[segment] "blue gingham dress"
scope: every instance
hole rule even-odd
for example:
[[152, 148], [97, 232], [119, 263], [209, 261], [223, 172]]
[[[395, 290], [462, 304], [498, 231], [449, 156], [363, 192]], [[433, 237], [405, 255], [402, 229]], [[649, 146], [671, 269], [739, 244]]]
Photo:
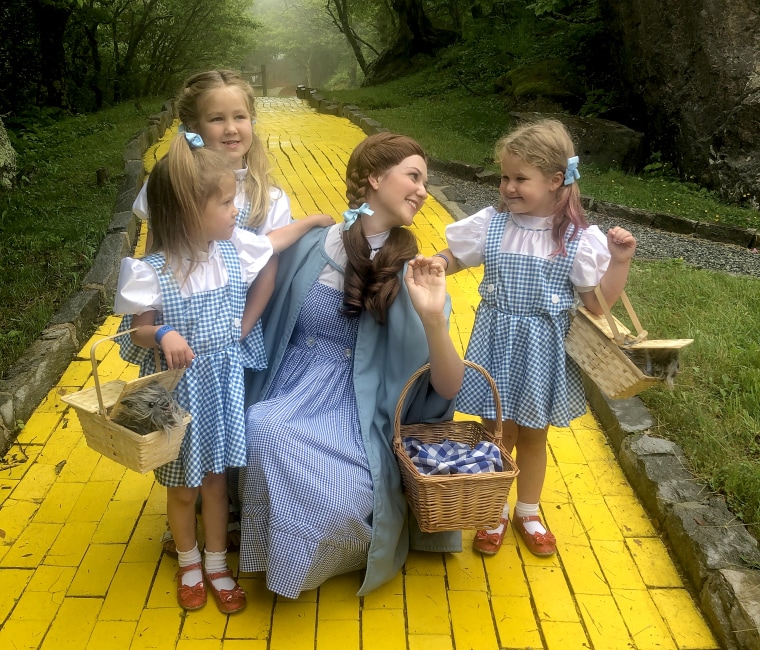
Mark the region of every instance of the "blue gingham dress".
[[269, 590], [294, 599], [304, 590], [312, 589], [333, 576], [365, 567], [371, 536], [373, 504], [372, 482], [361, 431], [353, 385], [353, 352], [360, 320], [342, 315], [343, 292], [315, 281], [307, 296], [280, 366], [265, 399], [251, 406], [245, 416], [248, 458], [242, 499], [244, 510], [240, 564], [242, 571], [265, 571]]
[[[178, 284], [171, 271], [162, 272], [165, 261], [163, 254], [152, 254], [142, 259], [156, 268], [161, 290], [162, 310], [159, 324], [170, 324], [182, 334], [196, 355], [190, 368], [185, 371], [175, 391], [178, 403], [193, 416], [187, 430], [177, 460], [155, 469], [157, 482], [167, 487], [199, 487], [206, 473], [223, 473], [227, 467], [245, 466], [244, 393], [244, 366], [262, 370], [267, 364], [262, 337], [246, 348], [240, 346], [241, 320], [248, 287], [242, 279], [239, 259], [233, 243], [218, 240], [217, 245], [224, 261], [229, 280], [226, 286], [183, 298]], [[120, 354], [125, 360], [139, 364], [141, 377], [155, 372], [153, 351], [133, 345], [129, 337], [120, 337]], [[132, 315], [125, 315], [119, 329], [123, 331], [131, 327]]]
[[[546, 258], [500, 251], [505, 228], [522, 228], [513, 221], [510, 212], [493, 215], [486, 237], [483, 281], [479, 288], [481, 298], [466, 355], [467, 359], [483, 366], [491, 374], [498, 388], [502, 406], [502, 418], [526, 427], [542, 429], [549, 424], [562, 427], [568, 426], [571, 419], [583, 415], [587, 409], [579, 369], [565, 353], [564, 339], [569, 327], [570, 317], [569, 313], [574, 301], [574, 288], [569, 278], [581, 236], [570, 241], [574, 226], [569, 227], [565, 237], [567, 256], [557, 255]], [[479, 372], [467, 368], [464, 382], [456, 403], [457, 410], [495, 420], [496, 412], [491, 389]]]

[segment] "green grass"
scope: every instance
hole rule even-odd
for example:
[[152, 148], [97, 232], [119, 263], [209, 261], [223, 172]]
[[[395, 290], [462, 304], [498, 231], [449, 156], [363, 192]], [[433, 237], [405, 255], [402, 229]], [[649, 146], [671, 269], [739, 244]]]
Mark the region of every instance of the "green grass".
[[[82, 279], [89, 269], [112, 216], [115, 197], [123, 175], [122, 158], [126, 143], [147, 124], [146, 115], [160, 110], [161, 100], [143, 100], [144, 111], [138, 111], [131, 102], [95, 114], [73, 116], [45, 126], [27, 130], [14, 140], [21, 180], [13, 191], [0, 194], [0, 312], [0, 378], [4, 375], [21, 354], [39, 335], [55, 312], [79, 287]], [[102, 186], [96, 184], [96, 170], [104, 166], [110, 174], [110, 180]]]

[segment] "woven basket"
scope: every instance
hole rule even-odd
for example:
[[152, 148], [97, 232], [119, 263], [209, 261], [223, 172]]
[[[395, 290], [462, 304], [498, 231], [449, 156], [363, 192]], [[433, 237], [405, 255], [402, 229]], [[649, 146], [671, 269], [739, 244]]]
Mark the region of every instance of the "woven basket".
[[[410, 377], [401, 394], [395, 412], [394, 435], [394, 450], [398, 462], [407, 501], [415, 515], [421, 530], [428, 533], [453, 530], [491, 528], [497, 527], [512, 484], [519, 471], [509, 451], [503, 446], [501, 438], [501, 406], [497, 388], [493, 380], [485, 369], [469, 361], [464, 361], [465, 365], [478, 371], [486, 378], [492, 390], [496, 407], [496, 431], [492, 434], [478, 421], [453, 421], [400, 425], [401, 413], [407, 393], [416, 380], [429, 369], [429, 363], [419, 369]], [[414, 465], [403, 447], [402, 438], [412, 436], [426, 443], [439, 443], [447, 439], [473, 446], [484, 439], [498, 446], [502, 458], [504, 469], [500, 472], [488, 472], [473, 474], [423, 475]]]
[[634, 337], [629, 329], [612, 315], [600, 288], [596, 287], [595, 292], [604, 313], [603, 317], [595, 315], [582, 306], [578, 308], [572, 320], [565, 342], [566, 352], [610, 400], [628, 398], [657, 383], [661, 380], [647, 375], [623, 352], [623, 349], [636, 350], [672, 349], [676, 351], [693, 342], [693, 339], [649, 340], [625, 292], [621, 293], [621, 299], [637, 333]]
[[[138, 434], [112, 421], [111, 417], [119, 406], [122, 399], [147, 383], [157, 381], [170, 391], [174, 390], [185, 369], [158, 372], [129, 382], [118, 380], [108, 382], [101, 386], [95, 352], [100, 343], [134, 331], [133, 329], [96, 341], [91, 348], [91, 360], [95, 387], [62, 396], [62, 400], [73, 407], [79, 418], [87, 444], [90, 448], [128, 468], [141, 473], [146, 473], [177, 458], [187, 426], [192, 417], [186, 413], [181, 424], [170, 431], [158, 430], [145, 435]], [[160, 369], [160, 357], [156, 349], [156, 367]]]

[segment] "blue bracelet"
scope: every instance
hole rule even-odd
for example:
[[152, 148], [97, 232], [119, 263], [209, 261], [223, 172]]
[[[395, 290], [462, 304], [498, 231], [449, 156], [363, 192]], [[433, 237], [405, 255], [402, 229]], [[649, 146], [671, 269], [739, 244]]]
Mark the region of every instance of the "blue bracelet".
[[446, 262], [446, 269], [448, 269], [449, 263], [450, 265], [449, 259], [447, 256], [441, 253], [436, 253], [432, 256], [437, 256], [443, 258]]
[[175, 329], [172, 325], [165, 324], [158, 328], [155, 334], [155, 341], [157, 345], [160, 345], [161, 340], [167, 333], [171, 331], [175, 331]]

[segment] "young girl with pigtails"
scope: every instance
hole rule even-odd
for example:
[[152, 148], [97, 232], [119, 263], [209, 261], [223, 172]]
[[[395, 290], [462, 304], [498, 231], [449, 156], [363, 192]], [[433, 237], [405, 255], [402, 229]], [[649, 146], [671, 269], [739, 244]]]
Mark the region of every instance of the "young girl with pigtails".
[[[597, 315], [603, 313], [593, 290], [598, 284], [610, 306], [618, 299], [626, 283], [637, 242], [629, 232], [617, 226], [604, 234], [595, 226], [588, 226], [580, 200], [578, 162], [570, 135], [561, 121], [543, 120], [520, 127], [497, 142], [496, 155], [501, 164], [500, 209], [487, 208], [446, 228], [448, 248], [437, 255], [445, 260], [447, 275], [468, 267], [484, 265], [484, 277], [479, 289], [481, 300], [465, 358], [487, 368], [498, 387], [503, 409], [503, 437], [505, 448], [515, 451], [520, 472], [516, 480], [517, 498], [512, 525], [531, 553], [541, 556], [554, 554], [557, 540], [540, 519], [539, 506], [546, 470], [548, 425], [564, 427], [587, 410], [579, 369], [565, 353], [564, 344], [576, 292], [585, 306]], [[455, 407], [460, 411], [481, 416], [491, 430], [495, 429], [495, 406], [491, 390], [482, 375], [468, 369]], [[500, 525], [496, 529], [476, 531], [474, 549], [491, 556], [500, 550], [510, 515], [505, 503]]]
[[[172, 141], [168, 154], [157, 163], [148, 181], [147, 196], [153, 234], [149, 255], [139, 260], [129, 257], [122, 259], [114, 311], [124, 315], [119, 331], [136, 330], [119, 340], [121, 357], [140, 366], [141, 376], [163, 369], [186, 368], [174, 393], [178, 404], [192, 416], [176, 460], [154, 470], [157, 481], [167, 488], [167, 517], [178, 555], [177, 596], [180, 606], [190, 611], [206, 604], [206, 587], [211, 591], [221, 612], [234, 613], [244, 608], [247, 598], [226, 563], [228, 500], [226, 469], [245, 465], [244, 398], [244, 367], [259, 371], [266, 366], [261, 330], [253, 333], [258, 339], [241, 346], [243, 312], [248, 290], [272, 256], [294, 242], [297, 232], [290, 230], [290, 237], [261, 235], [236, 227], [236, 179], [227, 157], [206, 146], [199, 134], [187, 131]], [[203, 559], [196, 541], [196, 503], [200, 494], [205, 543]], [[155, 367], [153, 348], [161, 350], [162, 368]]]

